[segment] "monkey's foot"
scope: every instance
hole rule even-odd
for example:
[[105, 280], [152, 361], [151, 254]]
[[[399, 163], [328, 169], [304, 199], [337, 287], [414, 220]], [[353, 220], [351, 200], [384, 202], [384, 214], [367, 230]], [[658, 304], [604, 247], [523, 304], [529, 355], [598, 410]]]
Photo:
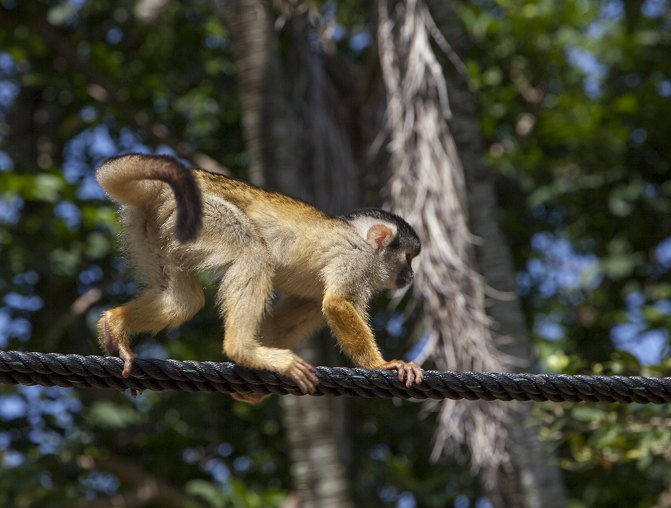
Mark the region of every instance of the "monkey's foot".
[[262, 346], [258, 346], [247, 350], [245, 355], [240, 355], [239, 350], [230, 348], [225, 341], [224, 348], [226, 353], [230, 359], [241, 365], [251, 368], [263, 369], [271, 371], [286, 377], [295, 383], [303, 394], [314, 394], [319, 381], [315, 373], [315, 368], [304, 360], [288, 349]]
[[423, 374], [423, 369], [413, 362], [406, 362], [402, 360], [390, 360], [376, 368], [387, 370], [396, 370], [398, 375], [398, 380], [403, 382], [405, 378], [405, 387], [411, 387], [413, 383], [419, 384], [422, 382]]
[[122, 372], [122, 377], [128, 377], [130, 376], [135, 356], [128, 343], [128, 340], [124, 333], [114, 332], [114, 320], [110, 318], [113, 311], [106, 311], [100, 319], [98, 323], [98, 327], [101, 346], [108, 355], [120, 357], [124, 361], [124, 366]]
[[280, 373], [291, 379], [300, 389], [302, 393], [307, 394], [307, 393], [311, 394], [315, 393], [316, 388], [315, 388], [319, 381], [315, 374], [315, 368], [304, 360], [293, 353], [289, 353], [292, 355], [291, 362], [287, 368]]
[[261, 402], [267, 398], [272, 394], [244, 394], [238, 393], [232, 392], [234, 393], [230, 393], [231, 397], [239, 401], [251, 404], [255, 404]]
[[130, 350], [131, 349], [120, 348], [119, 352], [119, 356], [124, 362], [124, 366], [122, 372], [122, 376], [126, 378], [130, 377], [135, 356]]

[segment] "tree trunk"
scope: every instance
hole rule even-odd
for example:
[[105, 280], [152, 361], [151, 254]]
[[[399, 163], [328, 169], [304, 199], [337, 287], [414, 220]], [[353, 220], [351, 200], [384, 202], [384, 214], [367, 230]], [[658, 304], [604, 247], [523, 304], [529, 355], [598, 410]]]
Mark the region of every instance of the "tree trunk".
[[277, 188], [298, 188], [292, 169], [296, 167], [296, 156], [292, 133], [295, 128], [294, 120], [287, 106], [282, 72], [273, 15], [268, 1], [261, 0], [214, 0], [214, 6], [225, 21], [231, 32], [242, 108], [242, 128], [250, 159], [248, 179], [254, 184]]
[[[465, 172], [471, 228], [480, 241], [477, 253], [479, 267], [488, 286], [497, 292], [487, 300], [487, 311], [492, 320], [492, 330], [499, 336], [498, 349], [513, 358], [511, 370], [528, 371], [534, 366], [526, 323], [520, 303], [515, 294], [515, 271], [510, 253], [498, 224], [497, 205], [491, 173], [485, 161], [487, 150], [481, 131], [478, 111], [464, 75], [460, 73], [458, 61], [453, 56], [444, 66], [452, 110], [450, 125]], [[509, 442], [508, 446], [513, 468], [499, 468], [498, 480], [487, 495], [496, 507], [561, 507], [566, 505], [564, 487], [559, 469], [548, 446], [540, 440], [537, 427], [532, 416], [530, 403], [516, 403], [511, 412], [508, 426]], [[437, 0], [427, 0], [439, 30], [451, 47], [444, 48], [448, 53], [459, 44], [462, 34], [459, 20], [450, 3]]]
[[[307, 199], [329, 213], [338, 214], [352, 208], [357, 199], [359, 185], [357, 167], [353, 160], [351, 144], [345, 126], [347, 122], [347, 109], [340, 99], [324, 68], [323, 55], [310, 38], [309, 27], [304, 17], [296, 16], [289, 21], [287, 28], [292, 37], [288, 62], [293, 101], [290, 108], [296, 115], [296, 124], [300, 126], [296, 133], [301, 142], [301, 156], [296, 167], [297, 179], [303, 184], [279, 189]], [[346, 398], [306, 397], [283, 397], [284, 419], [292, 446], [292, 475], [303, 507], [352, 507], [349, 482], [344, 464], [349, 459], [350, 437], [347, 431], [348, 402]], [[330, 334], [326, 330], [296, 350], [311, 364], [319, 363], [327, 356], [332, 359], [334, 348], [326, 341], [317, 342]]]
[[[337, 418], [332, 404], [340, 399], [332, 400], [328, 397], [296, 396], [288, 395], [282, 397], [283, 421], [290, 446], [291, 462], [291, 473], [298, 504], [301, 508], [348, 508], [354, 506], [350, 499], [350, 489], [347, 475], [339, 453], [338, 438], [334, 424]], [[313, 340], [306, 345], [301, 346], [297, 352], [309, 362], [314, 364], [320, 356], [319, 349]]]
[[[450, 114], [447, 91], [442, 69], [433, 51], [428, 24], [430, 16], [423, 0], [379, 0], [378, 46], [382, 74], [386, 90], [385, 122], [381, 130], [388, 138], [390, 177], [386, 187], [389, 205], [415, 227], [423, 241], [422, 254], [416, 265], [414, 293], [422, 303], [421, 333], [424, 346], [416, 361], [428, 360], [440, 370], [499, 371], [503, 362], [494, 345], [485, 309], [484, 282], [476, 269], [472, 235], [469, 230], [463, 170], [447, 120]], [[467, 449], [473, 470], [487, 470], [488, 466], [504, 464], [507, 460], [505, 428], [502, 423], [507, 415], [505, 403], [480, 401], [476, 402], [446, 400], [427, 404], [440, 411], [432, 458], [436, 459], [445, 452], [456, 455]], [[490, 484], [496, 479], [490, 475], [484, 481]]]

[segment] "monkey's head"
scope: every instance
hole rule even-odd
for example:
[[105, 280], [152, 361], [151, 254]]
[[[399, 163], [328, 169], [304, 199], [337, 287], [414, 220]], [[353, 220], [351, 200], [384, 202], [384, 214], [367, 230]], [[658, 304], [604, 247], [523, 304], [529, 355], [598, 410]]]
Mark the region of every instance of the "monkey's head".
[[404, 287], [411, 283], [414, 277], [414, 273], [411, 264], [413, 259], [420, 253], [421, 245], [418, 235], [408, 223], [397, 215], [379, 209], [369, 208], [354, 210], [342, 218], [353, 226], [357, 231], [375, 250], [379, 257], [382, 274], [381, 288], [396, 289]]

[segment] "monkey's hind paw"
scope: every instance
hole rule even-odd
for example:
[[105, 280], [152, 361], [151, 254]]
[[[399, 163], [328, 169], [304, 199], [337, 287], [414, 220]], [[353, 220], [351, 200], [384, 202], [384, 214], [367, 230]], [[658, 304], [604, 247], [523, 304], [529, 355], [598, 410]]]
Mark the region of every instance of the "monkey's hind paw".
[[130, 376], [135, 357], [128, 343], [128, 340], [124, 334], [113, 331], [114, 320], [109, 318], [112, 311], [106, 311], [98, 322], [99, 338], [101, 346], [106, 353], [111, 356], [118, 356], [123, 360], [124, 364], [122, 372], [122, 376], [126, 378]]
[[396, 370], [400, 382], [406, 381], [405, 386], [409, 388], [413, 383], [420, 384], [423, 378], [423, 369], [413, 362], [406, 362], [402, 360], [393, 360], [386, 362], [377, 368], [388, 370]]
[[122, 377], [126, 378], [130, 377], [135, 358], [135, 355], [129, 350], [131, 349], [121, 348], [119, 354], [120, 358], [124, 361], [124, 364], [122, 372]]
[[282, 374], [290, 378], [300, 389], [303, 394], [314, 394], [316, 390], [316, 385], [320, 382], [315, 374], [315, 368], [300, 357], [292, 353], [293, 358], [288, 368]]

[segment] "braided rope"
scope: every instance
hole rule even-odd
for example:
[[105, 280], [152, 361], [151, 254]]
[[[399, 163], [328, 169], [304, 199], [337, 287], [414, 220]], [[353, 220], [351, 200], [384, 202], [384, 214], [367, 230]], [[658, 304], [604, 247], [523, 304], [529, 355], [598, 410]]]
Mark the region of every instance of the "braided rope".
[[[620, 402], [625, 403], [671, 403], [671, 378], [534, 374], [425, 371], [423, 383], [408, 388], [399, 382], [394, 372], [340, 367], [316, 367], [319, 382], [315, 395], [338, 395], [387, 398], [492, 400]], [[123, 364], [120, 358], [30, 352], [0, 351], [0, 383], [87, 388], [105, 388], [143, 390], [215, 391], [225, 393], [302, 394], [290, 380], [271, 372], [250, 369], [228, 362], [205, 362], [147, 359], [137, 359], [130, 377], [125, 378], [121, 375]]]

